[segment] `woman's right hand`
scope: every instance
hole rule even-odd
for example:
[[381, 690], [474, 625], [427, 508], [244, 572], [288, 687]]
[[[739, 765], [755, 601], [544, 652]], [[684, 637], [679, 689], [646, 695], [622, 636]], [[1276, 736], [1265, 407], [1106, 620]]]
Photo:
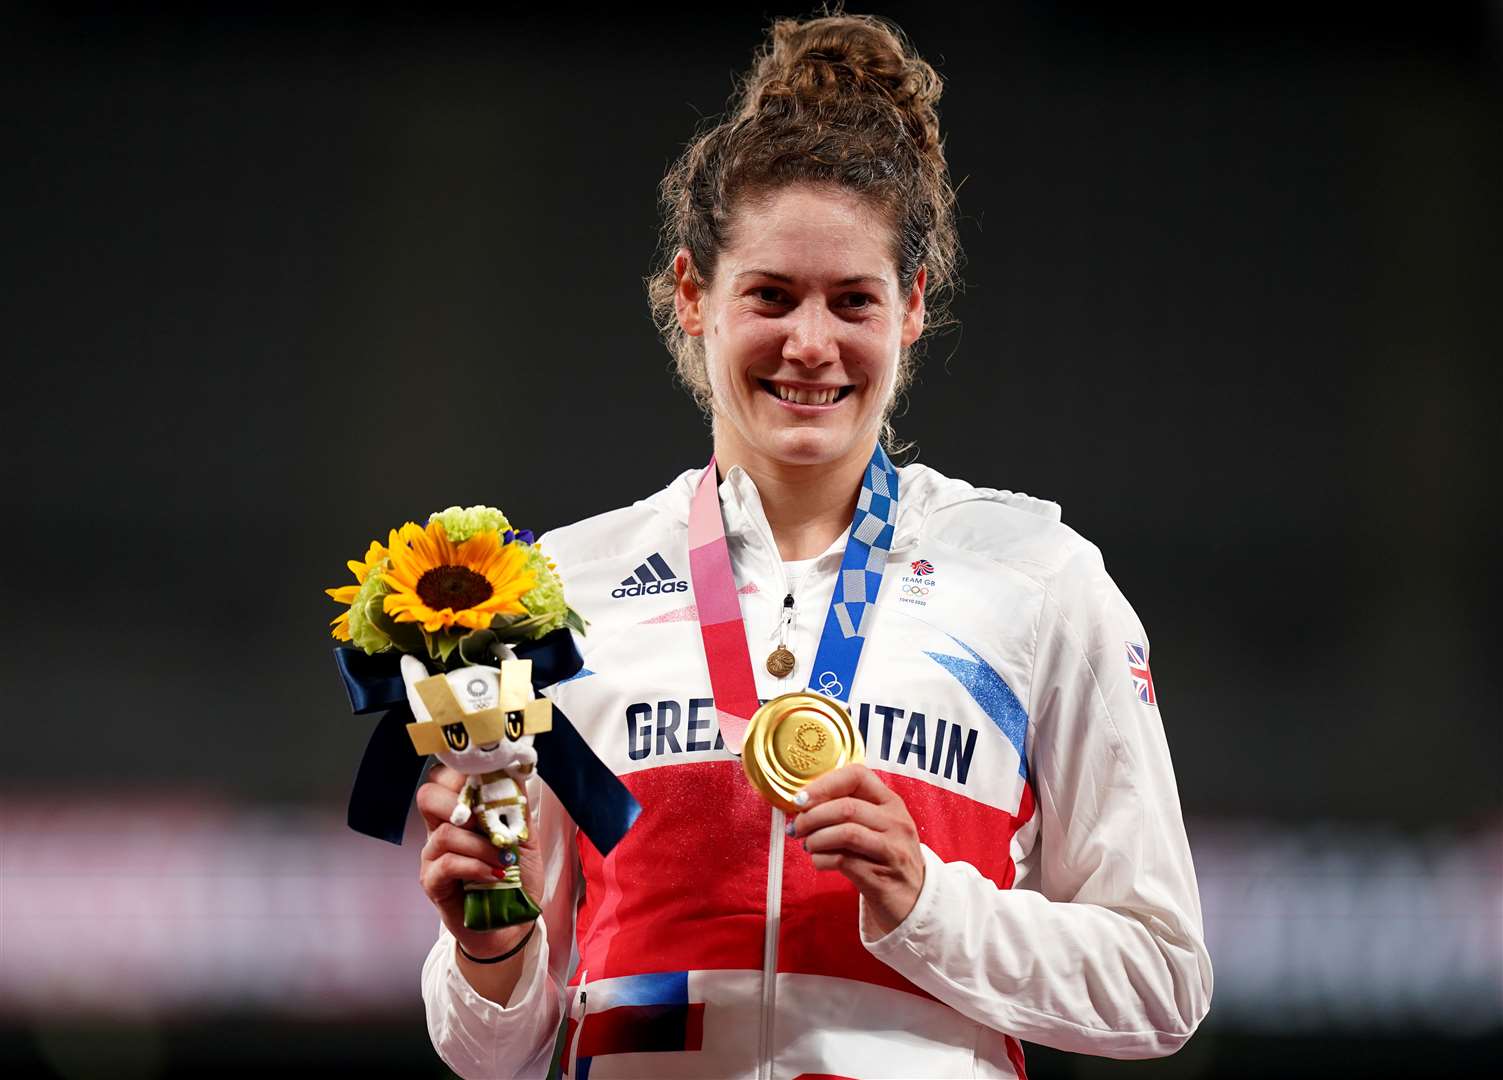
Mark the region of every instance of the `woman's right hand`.
[[[486, 931], [470, 931], [463, 926], [464, 888], [465, 881], [494, 881], [504, 872], [499, 849], [482, 833], [449, 822], [466, 779], [465, 774], [439, 763], [429, 773], [428, 781], [419, 787], [415, 799], [429, 832], [420, 857], [420, 885], [464, 951], [481, 958], [499, 955], [513, 948], [531, 930], [532, 923]], [[528, 839], [520, 846], [519, 863], [523, 887], [536, 902], [541, 900], [543, 880], [535, 823], [529, 822]], [[471, 824], [479, 824], [479, 814], [472, 817]]]

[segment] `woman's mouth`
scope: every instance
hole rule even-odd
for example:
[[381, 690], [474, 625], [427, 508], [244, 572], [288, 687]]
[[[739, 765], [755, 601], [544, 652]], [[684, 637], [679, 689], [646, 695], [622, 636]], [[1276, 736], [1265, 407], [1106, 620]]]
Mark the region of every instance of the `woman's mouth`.
[[759, 378], [758, 383], [767, 393], [774, 397], [782, 404], [792, 407], [832, 407], [844, 399], [855, 388], [851, 385], [814, 387], [796, 386]]

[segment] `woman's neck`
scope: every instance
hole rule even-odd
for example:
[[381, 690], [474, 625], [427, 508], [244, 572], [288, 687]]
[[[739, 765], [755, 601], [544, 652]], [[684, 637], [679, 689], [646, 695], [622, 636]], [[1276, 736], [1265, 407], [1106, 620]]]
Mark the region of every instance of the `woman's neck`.
[[787, 562], [820, 556], [850, 525], [865, 469], [870, 460], [873, 446], [859, 444], [837, 461], [811, 465], [794, 465], [774, 460], [740, 446], [737, 438], [722, 438], [718, 432], [715, 441], [716, 460], [722, 477], [734, 466], [741, 466], [755, 484], [781, 558]]

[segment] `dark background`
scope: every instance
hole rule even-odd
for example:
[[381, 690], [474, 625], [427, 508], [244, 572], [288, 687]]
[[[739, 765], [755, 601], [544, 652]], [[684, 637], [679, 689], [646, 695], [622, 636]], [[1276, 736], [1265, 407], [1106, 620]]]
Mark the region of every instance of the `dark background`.
[[[656, 241], [655, 184], [701, 117], [717, 113], [767, 20], [762, 8], [595, 15], [3, 16], [0, 311], [4, 329], [4, 494], [13, 535], [1, 669], [10, 705], [0, 775], [12, 804], [51, 797], [65, 778], [106, 784], [123, 798], [204, 789], [251, 804], [340, 808], [367, 726], [347, 722], [327, 656], [325, 586], [344, 583], [344, 562], [392, 525], [451, 503], [492, 502], [537, 531], [633, 500], [708, 456], [707, 428], [672, 381], [643, 299]], [[1317, 821], [1423, 838], [1495, 831], [1500, 819], [1496, 595], [1498, 511], [1492, 490], [1503, 167], [1503, 12], [1497, 4], [1427, 4], [1404, 9], [1240, 6], [1236, 15], [1029, 2], [978, 12], [938, 4], [885, 6], [948, 81], [941, 108], [968, 256], [957, 331], [934, 339], [898, 430], [941, 472], [1060, 501], [1066, 522], [1097, 543], [1152, 636], [1155, 674], [1187, 818], [1298, 828]], [[1297, 1039], [1214, 1028], [1171, 1064], [1112, 1065], [1031, 1052], [1034, 1075], [1315, 1075], [1333, 1059], [1371, 1071], [1412, 1059], [1459, 1070], [1498, 1052], [1497, 1028], [1437, 1044], [1421, 1032], [1312, 1031]], [[435, 1071], [419, 1015], [344, 1027], [201, 1018], [169, 1033], [169, 1068], [188, 1069], [220, 1037], [291, 1060]], [[9, 1015], [4, 1059], [39, 1069], [22, 1016]], [[81, 757], [47, 737], [18, 737], [44, 717], [88, 736]], [[88, 693], [63, 696], [47, 672], [77, 662]]]

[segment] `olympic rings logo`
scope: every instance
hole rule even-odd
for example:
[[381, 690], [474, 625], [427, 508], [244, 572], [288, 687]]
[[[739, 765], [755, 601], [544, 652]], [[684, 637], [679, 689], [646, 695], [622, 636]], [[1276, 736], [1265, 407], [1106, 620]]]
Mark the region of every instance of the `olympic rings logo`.
[[927, 587], [911, 584], [904, 584], [901, 589], [902, 593], [915, 596], [926, 596], [930, 594], [931, 589]]
[[833, 671], [825, 671], [820, 674], [818, 687], [821, 692], [833, 697], [840, 697], [844, 691], [843, 685]]

